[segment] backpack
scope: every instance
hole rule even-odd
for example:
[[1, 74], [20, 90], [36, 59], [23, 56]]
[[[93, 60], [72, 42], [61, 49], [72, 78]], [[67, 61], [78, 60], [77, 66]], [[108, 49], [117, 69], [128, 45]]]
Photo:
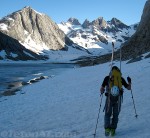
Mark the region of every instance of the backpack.
[[114, 97], [118, 97], [120, 93], [120, 92], [122, 89], [122, 84], [121, 73], [119, 69], [117, 69], [119, 68], [115, 66], [113, 67], [112, 68], [112, 69], [110, 73], [109, 84], [110, 95]]

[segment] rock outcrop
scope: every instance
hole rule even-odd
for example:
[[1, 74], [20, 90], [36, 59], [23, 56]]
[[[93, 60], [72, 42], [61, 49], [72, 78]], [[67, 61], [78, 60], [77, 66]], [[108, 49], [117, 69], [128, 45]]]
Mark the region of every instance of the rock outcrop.
[[108, 27], [107, 26], [107, 22], [102, 18], [104, 17], [100, 17], [95, 20], [93, 21], [92, 22], [91, 24], [96, 27], [100, 29]]

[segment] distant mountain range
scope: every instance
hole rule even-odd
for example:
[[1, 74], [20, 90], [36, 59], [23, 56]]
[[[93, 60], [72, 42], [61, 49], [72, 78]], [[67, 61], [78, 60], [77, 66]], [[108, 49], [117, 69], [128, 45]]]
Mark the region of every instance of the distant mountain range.
[[[141, 60], [144, 58], [150, 58], [150, 0], [147, 0], [144, 7], [142, 16], [138, 26], [137, 27], [136, 32], [125, 42], [120, 45], [121, 47], [121, 51], [122, 55], [121, 59], [125, 61], [125, 60], [129, 60], [128, 63], [129, 63]], [[78, 60], [78, 64], [82, 65], [82, 66], [98, 64], [103, 63], [110, 61], [111, 54], [107, 53], [109, 54], [106, 54], [101, 56], [90, 58], [92, 59], [86, 58], [81, 58]], [[120, 49], [119, 49], [115, 51], [114, 56], [114, 60], [120, 60]]]
[[[149, 37], [150, 39], [150, 29], [149, 24], [150, 18], [149, 6], [150, 0], [148, 0], [145, 5], [140, 23], [128, 26], [123, 23], [118, 19], [114, 18], [110, 21], [105, 21], [103, 17], [100, 17], [92, 21], [86, 19], [82, 24], [75, 18], [69, 18], [68, 21], [57, 24], [53, 21], [47, 15], [40, 13], [36, 11], [30, 7], [26, 7], [7, 16], [2, 18], [0, 21], [0, 60], [7, 61], [15, 60], [16, 61], [39, 60], [43, 60], [46, 62], [72, 62], [76, 59], [80, 59], [84, 62], [85, 56], [90, 62], [89, 57], [97, 57], [96, 63], [99, 63], [98, 59], [105, 61], [107, 61], [108, 57], [111, 52], [111, 45], [113, 41], [115, 44], [115, 51], [118, 51], [122, 46], [123, 54], [123, 59], [129, 59], [127, 57], [133, 58], [135, 55], [134, 51], [136, 51], [136, 56], [148, 52], [150, 48]], [[100, 58], [104, 56], [106, 58]]]
[[122, 43], [123, 43], [129, 39], [135, 32], [138, 25], [139, 24], [136, 24], [129, 26], [126, 25], [119, 20], [113, 17], [111, 21], [105, 21], [102, 16], [91, 22], [86, 19], [82, 24], [75, 18], [69, 18], [67, 22], [63, 22], [59, 24], [58, 25], [61, 30], [75, 43], [83, 47], [88, 50], [88, 51], [94, 55], [102, 55], [110, 52], [111, 50], [111, 43], [114, 42], [115, 42], [115, 48], [118, 49]]

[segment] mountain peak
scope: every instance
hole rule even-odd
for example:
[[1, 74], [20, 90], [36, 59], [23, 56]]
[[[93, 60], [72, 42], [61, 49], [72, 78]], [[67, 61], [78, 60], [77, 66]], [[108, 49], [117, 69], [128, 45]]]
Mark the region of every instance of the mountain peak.
[[69, 18], [67, 22], [71, 23], [73, 25], [81, 25], [79, 21], [78, 20], [78, 19], [72, 17], [70, 18]]
[[28, 11], [35, 11], [32, 7], [28, 6], [26, 6], [24, 7], [18, 11], [17, 11], [13, 13], [20, 12], [25, 11], [23, 12]]
[[123, 29], [124, 28], [129, 28], [129, 26], [128, 26], [120, 21], [120, 20], [116, 18], [112, 18], [110, 22], [112, 23], [110, 24], [112, 24], [116, 27]]
[[83, 28], [89, 28], [90, 24], [91, 24], [89, 20], [87, 19], [86, 18], [82, 25]]
[[29, 6], [25, 6], [24, 8], [19, 11], [30, 12], [31, 12], [31, 11], [36, 13], [37, 14], [44, 15], [42, 13], [38, 12], [31, 7]]
[[92, 24], [98, 28], [105, 28], [107, 26], [107, 22], [102, 18], [104, 17], [98, 17], [96, 20], [92, 21]]
[[98, 20], [103, 20], [103, 16], [102, 18], [101, 16], [96, 19]]
[[22, 9], [32, 9], [30, 6], [26, 6]]

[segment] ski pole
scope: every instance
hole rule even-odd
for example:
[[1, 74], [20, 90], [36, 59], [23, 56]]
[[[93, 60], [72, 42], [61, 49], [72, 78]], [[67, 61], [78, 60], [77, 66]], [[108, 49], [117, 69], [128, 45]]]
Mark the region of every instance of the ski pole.
[[122, 46], [120, 46], [120, 70], [121, 72], [121, 67], [122, 55], [122, 51], [121, 50]]
[[135, 117], [137, 118], [138, 117], [135, 106], [135, 102], [134, 101], [132, 89], [131, 88], [131, 93], [133, 102], [135, 113]]
[[97, 127], [99, 118], [99, 114], [100, 114], [101, 107], [103, 96], [103, 94], [101, 94], [100, 97], [101, 97], [99, 109], [97, 120], [95, 131], [94, 135], [93, 133], [94, 137], [95, 138], [96, 134]]
[[114, 42], [112, 42], [112, 51], [111, 64], [111, 70], [113, 65], [114, 52]]

